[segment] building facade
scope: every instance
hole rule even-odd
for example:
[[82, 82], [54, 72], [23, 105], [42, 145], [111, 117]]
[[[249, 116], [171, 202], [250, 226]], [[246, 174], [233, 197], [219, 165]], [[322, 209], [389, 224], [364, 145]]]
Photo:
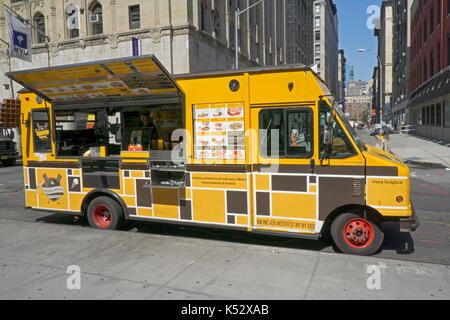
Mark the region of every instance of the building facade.
[[331, 92], [335, 97], [338, 96], [338, 71], [339, 67], [338, 56], [339, 42], [337, 9], [334, 0], [314, 0], [313, 9], [314, 20], [313, 24], [314, 28], [314, 47], [313, 51], [314, 55], [314, 63], [317, 67], [319, 76], [325, 81]]
[[372, 94], [368, 90], [368, 84], [363, 81], [352, 81], [348, 83], [347, 91], [347, 95], [345, 98], [345, 114], [350, 120], [368, 122], [370, 112], [372, 108]]
[[380, 20], [379, 29], [375, 28], [375, 34], [378, 38], [378, 54], [381, 64], [379, 67], [380, 75], [380, 85], [379, 90], [381, 90], [380, 98], [382, 96], [380, 109], [381, 115], [381, 121], [386, 123], [391, 122], [392, 101], [393, 63], [393, 1], [383, 1], [380, 14]]
[[343, 49], [338, 50], [338, 88], [336, 97], [337, 101], [341, 101], [345, 99], [346, 85], [346, 61], [345, 54]]
[[427, 137], [441, 140], [450, 141], [450, 0], [437, 0], [431, 1], [415, 0], [412, 6], [412, 12], [411, 35], [412, 39], [411, 52], [411, 75], [410, 86], [411, 94], [408, 107], [410, 115], [409, 122], [417, 134]]
[[409, 109], [407, 108], [410, 90], [410, 61], [411, 39], [411, 12], [413, 0], [406, 0], [402, 1], [393, 1], [393, 20], [395, 37], [393, 39], [393, 57], [394, 65], [393, 70], [392, 107], [392, 120], [393, 124], [399, 126], [402, 122], [409, 123]]
[[[132, 38], [139, 38], [140, 54], [154, 54], [170, 73], [176, 74], [234, 68], [235, 60], [235, 29], [234, 12], [249, 7], [258, 0], [63, 0], [0, 0], [0, 38], [8, 40], [8, 28], [3, 4], [7, 5], [18, 14], [34, 25], [33, 32], [32, 63], [12, 58], [9, 67], [7, 56], [7, 46], [1, 44], [2, 59], [1, 64], [3, 71], [1, 76], [0, 98], [11, 98], [8, 79], [3, 75], [10, 67], [13, 71], [98, 60], [132, 56]], [[260, 3], [240, 16], [238, 22], [239, 66], [244, 67], [260, 65], [276, 65], [290, 63], [301, 63], [309, 65], [313, 64], [312, 23], [312, 3], [307, 0], [279, 0]], [[14, 83], [14, 91], [18, 92], [19, 86]]]

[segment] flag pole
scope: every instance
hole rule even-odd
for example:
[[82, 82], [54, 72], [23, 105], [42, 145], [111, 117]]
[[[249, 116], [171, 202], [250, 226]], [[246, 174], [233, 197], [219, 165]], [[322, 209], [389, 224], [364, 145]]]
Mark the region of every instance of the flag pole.
[[[10, 47], [9, 43], [4, 40], [0, 38], [0, 42], [1, 42], [7, 45], [8, 48], [7, 53], [8, 58], [9, 72], [11, 72], [11, 56], [9, 51], [9, 47]], [[10, 79], [10, 84], [11, 94], [11, 98], [14, 99], [14, 95], [13, 82], [11, 77]]]

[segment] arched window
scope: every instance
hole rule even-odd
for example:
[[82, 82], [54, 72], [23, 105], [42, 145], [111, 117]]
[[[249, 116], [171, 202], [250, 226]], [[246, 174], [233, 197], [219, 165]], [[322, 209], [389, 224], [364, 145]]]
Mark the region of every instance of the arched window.
[[91, 26], [90, 31], [91, 35], [96, 35], [101, 34], [103, 33], [102, 14], [102, 6], [98, 2], [94, 2], [90, 7], [89, 14], [89, 21]]
[[46, 41], [45, 32], [45, 18], [43, 14], [38, 12], [34, 16], [33, 21], [34, 25], [36, 28], [34, 36], [35, 40], [35, 43], [39, 43], [38, 44], [47, 42]]

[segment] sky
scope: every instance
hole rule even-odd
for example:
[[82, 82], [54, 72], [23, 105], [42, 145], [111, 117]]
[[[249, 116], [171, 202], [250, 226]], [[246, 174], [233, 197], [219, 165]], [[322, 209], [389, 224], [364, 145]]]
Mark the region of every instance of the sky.
[[[374, 20], [374, 16], [378, 14], [381, 7], [382, 0], [335, 0], [337, 8], [339, 23], [339, 48], [344, 49], [344, 53], [347, 60], [347, 70], [352, 64], [355, 75], [355, 80], [361, 80], [366, 81], [372, 78], [373, 73], [373, 69], [377, 64], [377, 60], [376, 55], [370, 52], [359, 53], [358, 49], [362, 48], [364, 49], [368, 48], [377, 53], [377, 39], [374, 35], [374, 30], [369, 29], [368, 26], [372, 25]], [[377, 6], [379, 10], [373, 10], [376, 8], [370, 6]], [[366, 11], [370, 8], [369, 13]]]

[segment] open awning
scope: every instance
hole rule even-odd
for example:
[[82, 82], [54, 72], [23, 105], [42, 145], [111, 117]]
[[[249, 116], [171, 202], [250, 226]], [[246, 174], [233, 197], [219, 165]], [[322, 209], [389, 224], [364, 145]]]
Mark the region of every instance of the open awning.
[[8, 72], [7, 76], [49, 102], [58, 103], [82, 102], [105, 99], [109, 101], [120, 100], [126, 98], [176, 94], [181, 91], [169, 73], [153, 55], [140, 56], [92, 62], [13, 72]]

